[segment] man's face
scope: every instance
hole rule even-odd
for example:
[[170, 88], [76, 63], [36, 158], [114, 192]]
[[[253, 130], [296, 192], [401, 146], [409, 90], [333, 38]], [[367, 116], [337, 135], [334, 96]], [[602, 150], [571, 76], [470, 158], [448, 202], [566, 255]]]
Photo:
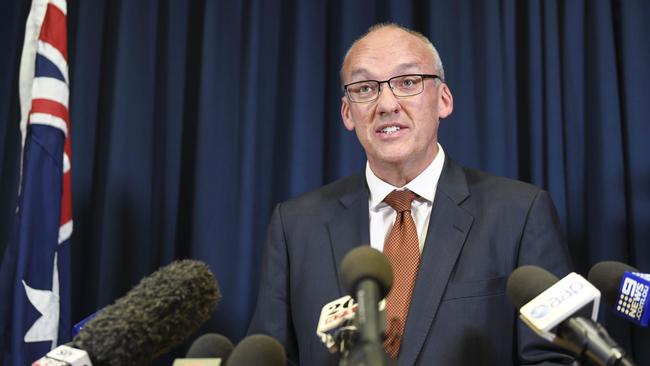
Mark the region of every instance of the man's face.
[[[453, 108], [453, 99], [446, 84], [438, 84], [435, 79], [425, 79], [423, 93], [407, 97], [395, 97], [387, 83], [381, 84], [381, 93], [376, 101], [365, 103], [351, 103], [345, 95], [342, 99], [341, 113], [345, 127], [350, 131], [354, 130], [366, 153], [369, 163], [376, 175], [383, 169], [395, 169], [419, 173], [434, 159], [437, 152], [437, 134], [439, 118], [444, 118], [450, 114]], [[385, 80], [402, 74], [435, 74], [435, 61], [431, 50], [418, 38], [402, 30], [394, 28], [384, 28], [371, 33], [356, 44], [346, 59], [342, 72], [344, 84], [365, 80]]]

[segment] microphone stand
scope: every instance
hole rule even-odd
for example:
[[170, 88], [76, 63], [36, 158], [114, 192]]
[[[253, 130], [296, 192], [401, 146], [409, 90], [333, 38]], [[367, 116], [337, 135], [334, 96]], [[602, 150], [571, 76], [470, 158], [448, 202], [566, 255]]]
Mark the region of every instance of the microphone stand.
[[376, 282], [368, 280], [360, 281], [357, 289], [358, 311], [356, 319], [358, 324], [357, 329], [361, 330], [358, 342], [353, 342], [351, 347], [348, 351], [344, 351], [339, 366], [391, 366], [395, 364], [388, 356], [383, 348], [382, 336], [383, 332], [383, 323], [381, 315], [378, 309], [378, 300], [380, 297], [380, 289]]
[[635, 366], [635, 364], [626, 354], [623, 348], [618, 345], [611, 337], [602, 325], [588, 318], [580, 316], [571, 318], [559, 325], [558, 332], [565, 340], [558, 340], [567, 348], [571, 350], [580, 357], [585, 356], [595, 363], [602, 366]]

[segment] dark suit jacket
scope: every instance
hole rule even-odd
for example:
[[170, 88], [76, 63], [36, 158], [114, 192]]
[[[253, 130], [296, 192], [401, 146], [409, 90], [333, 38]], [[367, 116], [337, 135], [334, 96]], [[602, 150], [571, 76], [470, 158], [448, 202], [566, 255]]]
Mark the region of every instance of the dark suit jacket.
[[[485, 365], [560, 364], [570, 363], [569, 358], [559, 352], [549, 343], [537, 336], [518, 320], [515, 310], [505, 293], [507, 278], [514, 269], [524, 264], [535, 264], [563, 277], [570, 269], [569, 258], [555, 209], [547, 192], [528, 184], [464, 168], [447, 158], [438, 185], [398, 363], [402, 365]], [[276, 206], [270, 224], [263, 258], [257, 307], [248, 332], [270, 334], [284, 344], [290, 361], [309, 366], [328, 365], [336, 362], [315, 334], [322, 305], [344, 295], [338, 274], [341, 261], [352, 248], [369, 243], [369, 192], [364, 176], [360, 174], [336, 182]]]

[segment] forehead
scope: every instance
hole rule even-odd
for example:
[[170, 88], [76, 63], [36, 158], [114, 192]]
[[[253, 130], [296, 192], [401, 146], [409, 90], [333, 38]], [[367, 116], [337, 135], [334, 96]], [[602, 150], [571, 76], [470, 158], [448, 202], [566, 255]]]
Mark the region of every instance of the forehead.
[[352, 48], [343, 64], [343, 76], [348, 82], [353, 78], [385, 78], [393, 76], [398, 72], [429, 73], [434, 71], [434, 62], [431, 50], [423, 40], [403, 30], [396, 28], [378, 29], [358, 41]]

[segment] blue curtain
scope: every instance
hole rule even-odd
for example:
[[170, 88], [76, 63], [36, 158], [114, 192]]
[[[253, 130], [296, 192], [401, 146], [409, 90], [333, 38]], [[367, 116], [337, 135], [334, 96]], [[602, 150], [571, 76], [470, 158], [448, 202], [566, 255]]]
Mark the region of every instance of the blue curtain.
[[[562, 219], [577, 271], [585, 275], [594, 262], [617, 259], [650, 273], [650, 159], [647, 146], [650, 135], [650, 2], [643, 0], [500, 1], [442, 0], [383, 1], [235, 0], [68, 1], [70, 43], [73, 194], [75, 229], [72, 239], [73, 263], [73, 320], [79, 320], [123, 295], [141, 278], [178, 257], [205, 260], [215, 272], [224, 296], [219, 309], [202, 331], [217, 331], [236, 341], [244, 336], [256, 295], [258, 268], [266, 226], [273, 204], [364, 168], [365, 156], [354, 135], [343, 128], [339, 114], [341, 93], [337, 74], [348, 45], [370, 25], [380, 21], [394, 21], [423, 32], [438, 47], [455, 100], [455, 113], [441, 124], [440, 141], [450, 156], [465, 165], [534, 183], [550, 191]], [[0, 26], [0, 249], [7, 243], [15, 202], [19, 156], [17, 74], [28, 1], [3, 1]], [[618, 341], [631, 351], [639, 364], [650, 364], [650, 332], [628, 326], [604, 310], [605, 323]]]

